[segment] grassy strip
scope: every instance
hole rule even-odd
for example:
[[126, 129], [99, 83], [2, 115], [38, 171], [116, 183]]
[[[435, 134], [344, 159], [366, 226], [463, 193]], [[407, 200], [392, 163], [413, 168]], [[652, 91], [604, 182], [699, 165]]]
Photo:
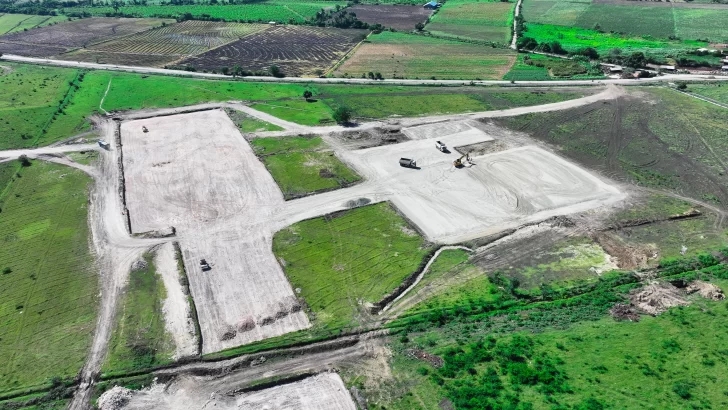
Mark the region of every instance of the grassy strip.
[[0, 366], [0, 391], [20, 390], [30, 386], [45, 386], [55, 377], [68, 378], [75, 376], [84, 363], [94, 326], [97, 278], [92, 267], [93, 259], [88, 249], [87, 202], [87, 189], [90, 179], [83, 172], [54, 164], [33, 161], [31, 166], [19, 169], [3, 200], [0, 229], [0, 356], [4, 366]]
[[166, 332], [162, 304], [167, 295], [163, 282], [157, 273], [154, 266], [154, 254], [146, 253], [143, 258], [147, 266], [135, 268], [131, 271], [123, 305], [118, 314], [116, 330], [113, 335], [109, 345], [109, 352], [102, 368], [102, 372], [125, 372], [148, 368], [169, 363], [174, 350], [174, 345], [170, 335]]
[[323, 141], [320, 137], [290, 137], [286, 138], [259, 138], [250, 141], [255, 151], [283, 192], [285, 199], [291, 199], [350, 186], [361, 180], [361, 177], [339, 160]]

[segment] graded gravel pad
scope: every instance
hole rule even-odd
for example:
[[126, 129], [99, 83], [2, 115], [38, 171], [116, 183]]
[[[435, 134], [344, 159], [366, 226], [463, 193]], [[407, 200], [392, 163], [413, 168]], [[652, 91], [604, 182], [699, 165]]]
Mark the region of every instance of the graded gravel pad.
[[[508, 150], [473, 158], [473, 166], [456, 169], [452, 162], [458, 158], [457, 147], [492, 139], [481, 131], [474, 128], [469, 130], [436, 138], [446, 144], [451, 153], [443, 153], [434, 148], [435, 139], [416, 140], [399, 144], [393, 147], [385, 146], [352, 152], [344, 158], [359, 172], [376, 185], [380, 185], [378, 192], [388, 191], [387, 199], [391, 200], [404, 215], [418, 227], [428, 240], [443, 243], [453, 243], [485, 236], [526, 223], [541, 220], [551, 216], [583, 211], [617, 201], [625, 197], [618, 190], [573, 164], [541, 148], [529, 146]], [[399, 157], [416, 158], [419, 169], [400, 167]]]
[[[221, 110], [213, 110], [124, 122], [121, 127], [127, 202], [133, 233], [144, 232], [172, 226], [176, 228], [193, 297], [195, 301], [203, 339], [203, 353], [209, 353], [306, 328], [311, 326], [271, 250], [272, 233], [266, 223], [283, 203], [283, 197], [276, 184], [245, 141], [232, 121]], [[211, 269], [203, 272], [200, 263], [205, 258]]]
[[355, 410], [356, 407], [340, 376], [335, 373], [323, 373], [294, 383], [278, 386], [244, 395], [237, 400], [237, 409], [244, 410], [275, 409], [280, 410]]

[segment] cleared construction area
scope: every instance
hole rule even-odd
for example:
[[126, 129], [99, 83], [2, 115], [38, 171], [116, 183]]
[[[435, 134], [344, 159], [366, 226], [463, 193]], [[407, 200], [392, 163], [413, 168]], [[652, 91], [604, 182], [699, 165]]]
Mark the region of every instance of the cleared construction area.
[[[212, 352], [310, 327], [309, 322], [271, 251], [271, 233], [255, 226], [266, 221], [283, 202], [282, 194], [266, 169], [258, 160], [231, 120], [220, 109], [187, 114], [166, 116], [124, 122], [121, 126], [127, 203], [133, 233], [161, 230], [173, 225], [176, 229], [193, 297], [196, 303], [203, 341], [202, 353]], [[203, 271], [202, 259], [209, 268]]]

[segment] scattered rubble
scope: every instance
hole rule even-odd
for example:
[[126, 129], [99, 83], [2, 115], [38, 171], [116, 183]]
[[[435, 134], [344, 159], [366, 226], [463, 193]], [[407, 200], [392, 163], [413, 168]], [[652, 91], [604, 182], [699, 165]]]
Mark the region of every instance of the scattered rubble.
[[715, 285], [710, 283], [698, 280], [695, 280], [688, 285], [685, 290], [689, 294], [697, 293], [701, 296], [707, 299], [714, 300], [721, 300], [725, 299], [725, 295], [721, 289]]
[[421, 350], [417, 349], [408, 349], [406, 352], [408, 356], [421, 360], [425, 361], [432, 365], [433, 367], [438, 368], [444, 366], [444, 360], [438, 356], [433, 355]]
[[684, 293], [680, 289], [669, 283], [652, 283], [642, 288], [631, 291], [629, 298], [632, 305], [645, 313], [655, 316], [660, 314], [675, 306], [685, 306], [689, 304], [685, 297]]
[[148, 266], [147, 262], [141, 259], [132, 263], [131, 268], [132, 271], [135, 272], [147, 269], [149, 267]]
[[614, 306], [609, 312], [612, 317], [617, 320], [626, 320], [635, 322], [639, 321], [640, 317], [639, 313], [632, 305], [619, 303]]
[[132, 391], [126, 388], [120, 386], [116, 386], [111, 389], [103, 393], [98, 399], [98, 406], [100, 410], [117, 410], [123, 408], [128, 403], [132, 396]]

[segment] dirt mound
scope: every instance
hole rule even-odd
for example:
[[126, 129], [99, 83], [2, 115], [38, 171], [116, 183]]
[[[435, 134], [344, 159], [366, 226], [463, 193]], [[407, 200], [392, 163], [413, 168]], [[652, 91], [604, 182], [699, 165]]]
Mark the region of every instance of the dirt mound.
[[230, 325], [224, 327], [220, 330], [219, 337], [221, 341], [224, 341], [234, 339], [237, 334], [237, 333], [236, 329], [232, 326], [228, 326]]
[[637, 322], [640, 318], [639, 312], [632, 306], [628, 304], [620, 304], [615, 305], [609, 312], [612, 317], [617, 320], [625, 320]]
[[434, 367], [438, 368], [444, 366], [444, 360], [439, 357], [418, 349], [407, 349], [407, 354], [411, 357], [428, 362], [430, 364]]
[[688, 294], [697, 293], [701, 296], [707, 299], [716, 300], [722, 300], [726, 298], [723, 292], [720, 288], [713, 284], [705, 282], [699, 280], [695, 280], [688, 285], [685, 290]]
[[631, 305], [644, 312], [651, 315], [658, 315], [675, 306], [684, 306], [690, 304], [685, 298], [684, 293], [679, 289], [671, 284], [667, 283], [653, 283], [642, 288], [632, 291], [629, 297]]
[[252, 316], [249, 316], [245, 318], [238, 324], [237, 329], [240, 332], [244, 332], [249, 331], [255, 328], [256, 325], [254, 320]]
[[116, 386], [101, 395], [98, 400], [98, 406], [100, 410], [116, 410], [124, 407], [132, 397], [132, 391], [126, 388], [120, 386]]
[[656, 260], [659, 254], [657, 248], [653, 245], [643, 245], [637, 246], [626, 243], [616, 236], [602, 232], [594, 236], [594, 240], [610, 255], [616, 259], [617, 266], [621, 269], [644, 269], [649, 267], [651, 260]]

